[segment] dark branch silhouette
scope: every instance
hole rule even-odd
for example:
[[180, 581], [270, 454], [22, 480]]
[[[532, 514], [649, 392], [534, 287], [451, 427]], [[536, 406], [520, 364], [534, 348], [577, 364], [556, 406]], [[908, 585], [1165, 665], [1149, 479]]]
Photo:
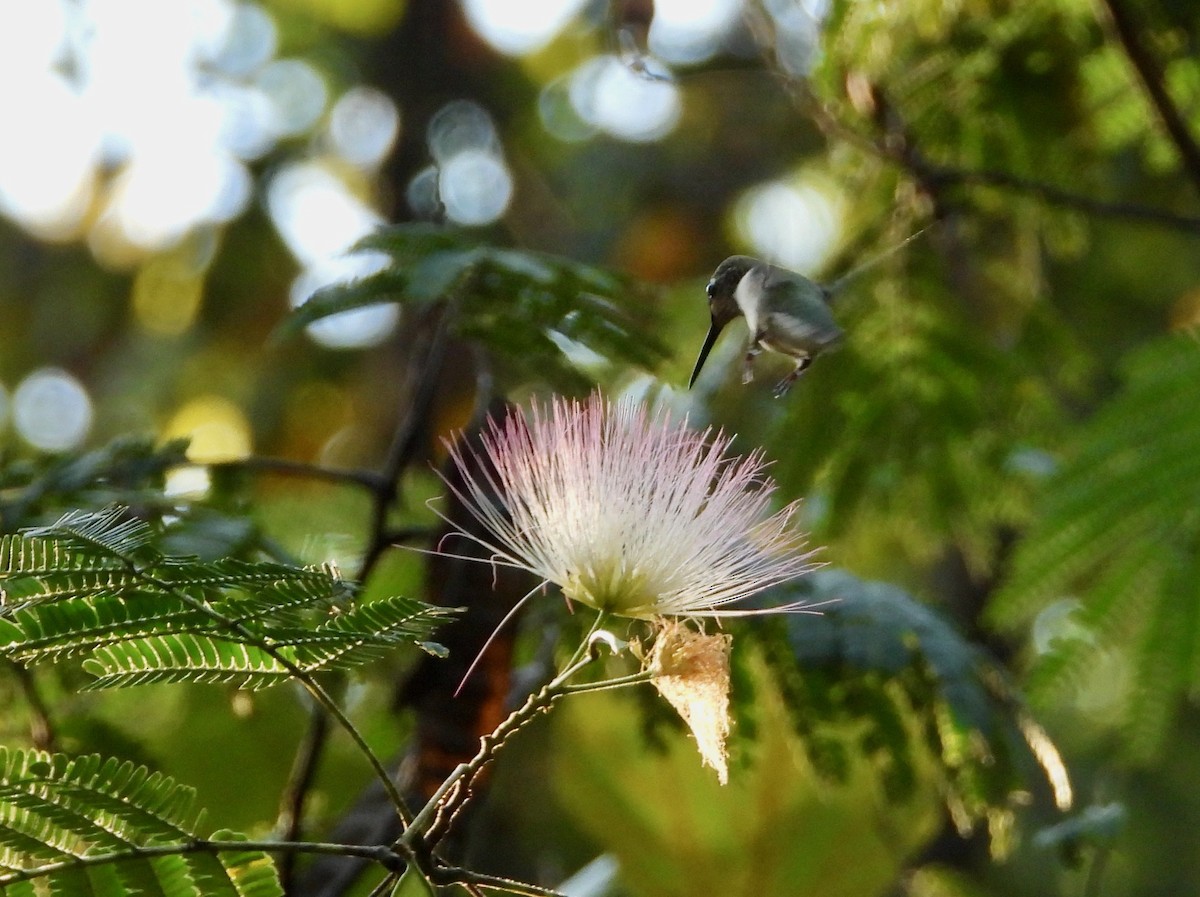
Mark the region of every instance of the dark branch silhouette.
[[1200, 145], [1190, 130], [1186, 121], [1168, 92], [1162, 68], [1144, 43], [1132, 16], [1120, 0], [1103, 0], [1113, 31], [1135, 71], [1158, 117], [1179, 154], [1183, 166], [1196, 190], [1200, 193]]

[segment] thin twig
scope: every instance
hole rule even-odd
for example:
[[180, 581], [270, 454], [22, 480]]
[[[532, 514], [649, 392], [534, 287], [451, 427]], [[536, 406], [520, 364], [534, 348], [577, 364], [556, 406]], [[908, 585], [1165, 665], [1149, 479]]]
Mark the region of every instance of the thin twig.
[[[1052, 205], [1073, 209], [1093, 215], [1136, 221], [1200, 235], [1200, 216], [1182, 214], [1143, 204], [1099, 199], [1051, 184], [1004, 171], [971, 169], [933, 162], [915, 149], [911, 134], [905, 129], [896, 129], [896, 121], [886, 122], [883, 116], [894, 113], [894, 109], [877, 107], [876, 124], [880, 132], [878, 136], [866, 134], [844, 122], [806, 86], [774, 65], [767, 54], [768, 47], [763, 47], [763, 62], [798, 108], [809, 117], [826, 138], [846, 142], [871, 155], [900, 165], [928, 192], [937, 193], [940, 187], [994, 187], [1035, 196]], [[1183, 124], [1184, 145], [1195, 147], [1195, 143]], [[872, 85], [869, 89], [876, 101], [880, 98], [879, 89]], [[1190, 151], [1180, 148], [1181, 156]]]
[[481, 738], [479, 751], [468, 761], [459, 764], [418, 812], [396, 845], [410, 855], [425, 844], [430, 833], [436, 831], [443, 837], [448, 826], [441, 824], [442, 820], [453, 820], [460, 808], [470, 797], [472, 784], [483, 769], [488, 766], [511, 737], [567, 694], [567, 685], [572, 678], [598, 658], [592, 638], [609, 618], [602, 612], [596, 618], [587, 634], [563, 668], [550, 682], [532, 694], [488, 735]]
[[510, 737], [559, 700], [563, 695], [559, 690], [566, 677], [577, 673], [581, 667], [577, 664], [570, 667], [561, 675], [528, 698], [525, 703], [511, 714], [489, 735], [481, 739], [481, 747], [472, 759], [457, 766], [417, 814], [398, 842], [415, 850], [428, 831], [436, 828], [438, 819], [454, 817], [458, 807], [469, 798], [472, 784], [480, 771], [494, 760], [497, 751]]
[[384, 476], [373, 471], [360, 469], [339, 469], [279, 458], [251, 456], [234, 460], [219, 462], [194, 462], [194, 466], [204, 467], [214, 471], [227, 470], [243, 470], [274, 473], [283, 475], [308, 478], [361, 486], [374, 493], [386, 488], [387, 482]]
[[44, 877], [65, 870], [98, 866], [130, 859], [148, 858], [199, 853], [218, 853], [257, 851], [269, 853], [322, 854], [362, 858], [374, 861], [392, 872], [403, 869], [408, 859], [390, 847], [316, 842], [248, 841], [224, 841], [193, 839], [186, 842], [145, 846], [132, 845], [119, 851], [70, 858], [28, 869], [10, 871], [0, 874], [0, 887]]
[[399, 879], [399, 873], [391, 872], [378, 884], [377, 884], [366, 897], [380, 897], [389, 892]]
[[[315, 779], [317, 769], [329, 731], [329, 716], [323, 707], [315, 703], [311, 706], [308, 726], [297, 749], [289, 776], [281, 797], [281, 804], [274, 831], [282, 841], [298, 841], [301, 833], [306, 800]], [[278, 863], [280, 879], [285, 893], [290, 893], [295, 870], [295, 854], [287, 854]]]
[[1163, 72], [1157, 61], [1143, 42], [1133, 19], [1120, 0], [1102, 0], [1116, 36], [1137, 74], [1150, 101], [1176, 149], [1195, 189], [1200, 192], [1200, 145], [1190, 130], [1186, 120], [1168, 93]]
[[449, 329], [453, 312], [453, 303], [445, 303], [433, 311], [437, 319], [420, 362], [416, 384], [407, 412], [397, 427], [380, 476], [383, 485], [374, 491], [370, 528], [371, 540], [365, 552], [357, 580], [363, 583], [390, 543], [387, 531], [387, 519], [389, 511], [399, 498], [399, 479], [404, 470], [414, 457], [419, 437], [424, 427], [428, 425], [428, 416], [441, 377]]
[[504, 877], [485, 874], [454, 866], [437, 866], [429, 877], [438, 885], [457, 884], [465, 888], [482, 888], [514, 894], [524, 897], [566, 897], [560, 891], [510, 879]]
[[876, 156], [897, 163], [913, 177], [933, 202], [937, 212], [945, 213], [943, 193], [948, 188], [988, 187], [1009, 190], [1037, 197], [1050, 204], [1091, 214], [1140, 221], [1200, 235], [1200, 217], [1180, 214], [1166, 210], [1134, 203], [1103, 200], [1071, 191], [1055, 185], [1003, 171], [967, 169], [933, 162], [922, 152], [908, 125], [878, 86], [870, 84], [867, 88], [875, 111], [874, 120], [879, 132], [876, 137], [868, 137], [844, 126], [823, 107], [821, 120], [836, 123], [831, 126], [841, 138], [852, 133], [855, 145], [866, 148]]
[[268, 641], [259, 636], [240, 622], [225, 616], [205, 602], [195, 598], [172, 583], [161, 579], [138, 566], [131, 558], [118, 554], [133, 573], [144, 581], [173, 596], [216, 622], [227, 630], [236, 634], [246, 643], [262, 650], [283, 666], [336, 721], [352, 739], [372, 768], [401, 819], [407, 824], [411, 817], [404, 800], [390, 774], [353, 723], [313, 676], [285, 656]]
[[927, 170], [935, 180], [946, 185], [985, 186], [1012, 190], [1041, 198], [1050, 204], [1100, 216], [1135, 220], [1192, 233], [1200, 233], [1200, 217], [1190, 216], [1134, 203], [1107, 201], [1076, 193], [1057, 186], [1001, 171], [962, 169], [948, 166], [932, 165]]
[[16, 677], [29, 711], [30, 738], [33, 745], [38, 749], [50, 752], [57, 751], [57, 741], [54, 727], [45, 702], [32, 672], [21, 664], [10, 661], [10, 665]]

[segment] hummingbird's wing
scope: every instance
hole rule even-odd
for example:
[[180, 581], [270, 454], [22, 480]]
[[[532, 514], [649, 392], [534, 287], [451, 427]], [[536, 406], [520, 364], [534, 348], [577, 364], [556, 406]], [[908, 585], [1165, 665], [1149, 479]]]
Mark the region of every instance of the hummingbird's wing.
[[758, 324], [760, 340], [766, 348], [795, 357], [813, 356], [842, 339], [843, 332], [835, 320], [828, 304], [825, 290], [818, 284], [798, 274], [772, 266], [763, 283], [762, 310]]

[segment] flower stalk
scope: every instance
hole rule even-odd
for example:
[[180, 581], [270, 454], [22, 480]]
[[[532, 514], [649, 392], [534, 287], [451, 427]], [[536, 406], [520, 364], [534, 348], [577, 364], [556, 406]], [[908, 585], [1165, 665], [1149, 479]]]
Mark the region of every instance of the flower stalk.
[[[482, 526], [483, 534], [457, 526], [458, 534], [487, 549], [493, 563], [524, 569], [557, 586], [567, 600], [599, 611], [592, 629], [560, 673], [483, 740], [477, 756], [458, 767], [417, 815], [397, 845], [410, 850], [436, 842], [468, 795], [475, 776], [513, 734], [563, 696], [652, 682], [692, 731], [704, 762], [713, 767], [723, 785], [728, 780], [725, 743], [729, 730], [729, 635], [705, 635], [688, 620], [806, 610], [803, 604], [748, 609], [735, 604], [813, 568], [797, 524], [798, 502], [770, 512], [775, 487], [761, 451], [739, 458], [728, 455], [732, 439], [719, 430], [696, 431], [626, 400], [612, 405], [597, 394], [584, 403], [562, 400], [491, 423], [480, 453], [468, 456], [461, 445], [447, 444], [463, 484], [447, 479], [447, 486]], [[625, 648], [601, 627], [614, 616], [655, 622], [658, 634], [640, 672], [597, 682], [570, 681], [596, 658], [599, 640], [616, 652]], [[539, 585], [525, 600], [544, 591]]]

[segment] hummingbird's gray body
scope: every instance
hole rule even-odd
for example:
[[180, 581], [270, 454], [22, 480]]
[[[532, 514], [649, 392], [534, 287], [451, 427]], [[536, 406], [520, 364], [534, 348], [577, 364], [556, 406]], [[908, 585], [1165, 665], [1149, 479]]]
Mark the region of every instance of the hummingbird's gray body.
[[743, 381], [752, 380], [752, 360], [764, 349], [789, 357], [796, 362], [796, 368], [776, 386], [775, 395], [783, 395], [818, 354], [841, 340], [843, 332], [834, 319], [828, 303], [834, 291], [795, 272], [745, 256], [733, 256], [720, 263], [707, 287], [712, 323], [688, 386], [694, 383], [721, 330], [735, 317], [745, 316], [749, 329], [749, 339], [745, 355]]

